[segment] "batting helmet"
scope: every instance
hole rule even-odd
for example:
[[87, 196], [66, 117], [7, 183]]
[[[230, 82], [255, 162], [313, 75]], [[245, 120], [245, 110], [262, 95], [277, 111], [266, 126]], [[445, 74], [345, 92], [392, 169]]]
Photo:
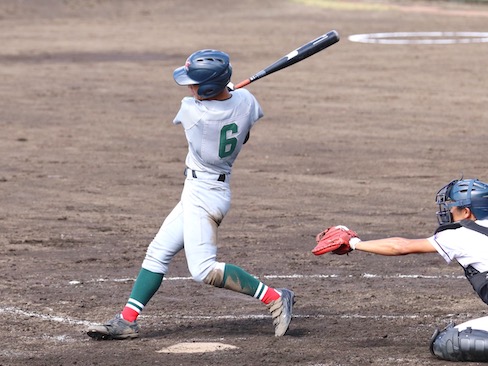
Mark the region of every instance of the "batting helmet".
[[232, 68], [229, 56], [225, 53], [217, 50], [205, 49], [196, 52], [189, 56], [184, 66], [178, 68], [174, 71], [173, 76], [177, 84], [182, 85], [199, 85], [197, 93], [201, 98], [210, 98], [216, 96], [227, 86], [230, 81], [232, 73]]
[[439, 210], [436, 214], [440, 224], [444, 224], [452, 222], [452, 216], [449, 210], [453, 207], [469, 208], [477, 219], [488, 219], [488, 184], [482, 182], [477, 179], [463, 179], [461, 180], [454, 180], [439, 190], [436, 196], [436, 202], [439, 206]]

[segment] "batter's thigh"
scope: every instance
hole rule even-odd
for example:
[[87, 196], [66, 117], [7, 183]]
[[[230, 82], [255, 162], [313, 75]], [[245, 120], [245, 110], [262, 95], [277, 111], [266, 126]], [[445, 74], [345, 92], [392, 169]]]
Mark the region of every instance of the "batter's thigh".
[[182, 197], [184, 229], [184, 245], [188, 266], [193, 279], [197, 281], [202, 282], [210, 271], [213, 269], [216, 263], [217, 245], [217, 229], [223, 219], [230, 208], [231, 195], [229, 185], [220, 182], [206, 181], [201, 181], [194, 179], [187, 179]]

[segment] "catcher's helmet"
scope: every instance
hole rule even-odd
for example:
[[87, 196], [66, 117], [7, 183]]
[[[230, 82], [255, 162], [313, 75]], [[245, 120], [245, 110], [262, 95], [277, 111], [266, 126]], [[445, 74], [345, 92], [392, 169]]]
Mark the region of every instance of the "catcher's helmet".
[[477, 219], [488, 219], [488, 184], [482, 182], [477, 179], [462, 179], [460, 180], [454, 180], [439, 190], [436, 196], [436, 202], [439, 206], [439, 210], [436, 214], [440, 225], [452, 222], [452, 216], [449, 210], [453, 207], [469, 208]]
[[210, 98], [219, 94], [227, 85], [230, 81], [232, 73], [232, 68], [229, 57], [226, 53], [217, 50], [205, 49], [196, 52], [189, 56], [184, 66], [178, 68], [174, 71], [173, 76], [177, 84], [182, 85], [199, 85], [197, 93], [201, 98]]

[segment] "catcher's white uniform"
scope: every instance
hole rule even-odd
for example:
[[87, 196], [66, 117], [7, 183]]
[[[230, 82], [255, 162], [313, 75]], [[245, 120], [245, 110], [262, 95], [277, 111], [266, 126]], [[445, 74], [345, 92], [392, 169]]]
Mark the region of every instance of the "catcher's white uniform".
[[[427, 239], [448, 263], [455, 260], [464, 267], [471, 265], [480, 272], [488, 271], [488, 236], [465, 227], [461, 227], [457, 229], [442, 231]], [[488, 227], [488, 220], [477, 220], [476, 223], [482, 226]]]
[[251, 93], [245, 89], [232, 90], [232, 97], [225, 100], [197, 100], [192, 97], [186, 97], [182, 100], [180, 109], [172, 123], [183, 125], [188, 143], [188, 153], [186, 159], [185, 181], [181, 199], [163, 223], [157, 234], [149, 246], [142, 267], [152, 272], [166, 274], [170, 262], [174, 255], [184, 248], [190, 272], [196, 281], [203, 281], [210, 271], [219, 265], [216, 261], [216, 249], [217, 229], [230, 207], [231, 200], [230, 179], [233, 164], [239, 153], [251, 128], [263, 115], [260, 105]]
[[[465, 227], [442, 231], [437, 233], [428, 239], [442, 257], [449, 263], [455, 260], [465, 268], [470, 265], [480, 272], [484, 272], [488, 271], [488, 236]], [[460, 332], [468, 327], [488, 331], [488, 317], [481, 317], [464, 323], [458, 324], [456, 327]], [[482, 226], [488, 227], [488, 220], [477, 220], [476, 223]]]

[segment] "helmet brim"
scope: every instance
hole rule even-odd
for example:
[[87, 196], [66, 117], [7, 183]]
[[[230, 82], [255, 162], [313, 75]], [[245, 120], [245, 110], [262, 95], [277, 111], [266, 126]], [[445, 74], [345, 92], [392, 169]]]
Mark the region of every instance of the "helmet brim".
[[173, 77], [176, 83], [183, 86], [186, 85], [194, 85], [199, 83], [188, 76], [187, 71], [184, 66], [181, 67], [177, 68], [173, 73]]

